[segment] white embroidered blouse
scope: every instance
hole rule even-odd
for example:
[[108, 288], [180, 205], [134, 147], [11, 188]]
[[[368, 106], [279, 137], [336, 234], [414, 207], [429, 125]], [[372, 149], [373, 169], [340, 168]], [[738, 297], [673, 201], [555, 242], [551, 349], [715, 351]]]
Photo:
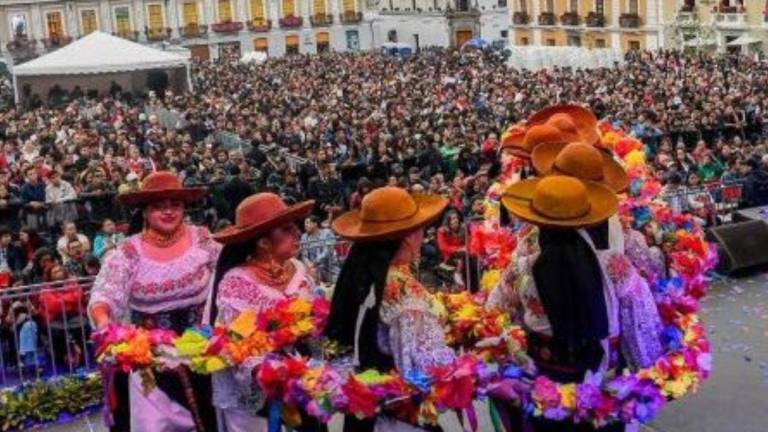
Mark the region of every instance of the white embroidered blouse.
[[111, 314], [115, 320], [127, 320], [132, 311], [150, 314], [204, 304], [208, 296], [210, 285], [221, 246], [212, 239], [207, 229], [202, 227], [187, 227], [191, 231], [192, 245], [179, 256], [169, 261], [158, 261], [151, 258], [144, 252], [143, 244], [138, 235], [131, 236], [105, 258], [104, 264], [94, 282], [89, 303], [89, 311], [96, 303], [104, 303], [109, 306]]

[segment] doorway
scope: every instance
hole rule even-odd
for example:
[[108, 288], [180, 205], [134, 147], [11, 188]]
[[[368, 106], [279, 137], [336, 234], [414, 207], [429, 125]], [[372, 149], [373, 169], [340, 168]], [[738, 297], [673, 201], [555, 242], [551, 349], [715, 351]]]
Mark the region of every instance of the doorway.
[[456, 31], [456, 46], [460, 48], [461, 47], [467, 42], [472, 39], [473, 35], [473, 31], [469, 30], [458, 30], [460, 31]]

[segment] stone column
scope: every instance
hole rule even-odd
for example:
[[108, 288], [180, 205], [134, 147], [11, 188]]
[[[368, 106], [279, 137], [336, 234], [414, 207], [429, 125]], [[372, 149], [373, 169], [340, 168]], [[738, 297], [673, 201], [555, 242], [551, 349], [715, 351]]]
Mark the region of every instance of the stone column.
[[180, 35], [178, 29], [181, 25], [179, 15], [179, 0], [167, 0], [165, 14], [166, 14], [165, 19], [167, 27], [171, 28], [171, 38], [175, 39], [181, 36]]
[[541, 0], [533, 0], [532, 5], [532, 9], [530, 19], [530, 23], [534, 26], [533, 33], [533, 45], [538, 46], [542, 46], [542, 35], [541, 30], [538, 26], [538, 20], [541, 10]]
[[99, 10], [100, 28], [102, 32], [109, 33], [113, 33], [113, 26], [112, 13], [109, 2], [108, 0], [102, 0], [99, 4]]

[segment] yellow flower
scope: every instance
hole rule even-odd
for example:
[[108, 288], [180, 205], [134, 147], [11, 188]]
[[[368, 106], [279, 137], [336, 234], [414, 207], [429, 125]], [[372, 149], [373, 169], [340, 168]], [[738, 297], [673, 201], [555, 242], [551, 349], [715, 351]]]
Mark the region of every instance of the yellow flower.
[[288, 307], [288, 312], [292, 314], [309, 315], [312, 309], [312, 304], [306, 300], [298, 299], [297, 300], [291, 301]]
[[561, 403], [564, 408], [570, 410], [574, 409], [576, 406], [576, 385], [572, 383], [570, 384], [560, 385]]
[[489, 270], [483, 274], [481, 282], [481, 286], [484, 292], [489, 292], [497, 285], [499, 280], [501, 276], [501, 270]]
[[645, 154], [639, 150], [635, 150], [626, 155], [625, 160], [626, 163], [629, 168], [639, 167], [645, 165]]
[[256, 329], [256, 316], [255, 312], [250, 310], [242, 313], [229, 325], [229, 330], [233, 332], [243, 338], [250, 336]]
[[291, 331], [296, 335], [305, 335], [310, 333], [313, 331], [314, 327], [311, 321], [307, 320], [302, 320], [297, 322], [291, 327]]
[[214, 356], [207, 359], [205, 363], [205, 371], [208, 373], [214, 373], [223, 370], [228, 366], [222, 358], [218, 356]]

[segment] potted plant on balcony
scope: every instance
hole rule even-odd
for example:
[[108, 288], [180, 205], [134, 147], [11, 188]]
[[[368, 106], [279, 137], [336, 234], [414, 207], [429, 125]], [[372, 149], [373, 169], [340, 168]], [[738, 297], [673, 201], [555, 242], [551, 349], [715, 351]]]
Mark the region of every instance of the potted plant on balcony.
[[513, 13], [513, 23], [517, 25], [527, 25], [529, 22], [529, 16], [527, 12], [522, 11], [518, 11]]
[[303, 21], [302, 17], [297, 17], [291, 14], [285, 17], [280, 19], [279, 23], [281, 28], [297, 28], [303, 26]]
[[605, 18], [603, 14], [599, 14], [593, 11], [587, 15], [586, 19], [586, 23], [588, 27], [604, 27], [605, 23]]
[[345, 24], [353, 24], [362, 21], [362, 12], [346, 11], [340, 14], [340, 21]]
[[542, 12], [539, 16], [539, 25], [546, 25], [548, 26], [555, 25], [556, 21], [556, 17], [554, 13], [552, 12]]
[[619, 21], [620, 27], [625, 28], [640, 28], [640, 18], [638, 14], [625, 13], [620, 15]]
[[577, 12], [569, 11], [564, 13], [561, 17], [561, 23], [566, 26], [576, 26], [580, 25], [580, 17]]
[[256, 18], [247, 22], [247, 26], [249, 31], [256, 33], [265, 32], [269, 31], [271, 27], [271, 20], [267, 20], [262, 18]]
[[327, 26], [333, 23], [333, 16], [328, 14], [321, 13], [317, 13], [310, 17], [310, 21], [313, 26]]
[[214, 32], [221, 33], [236, 33], [243, 30], [244, 26], [242, 22], [233, 22], [229, 22], [217, 23], [212, 25], [211, 27]]

